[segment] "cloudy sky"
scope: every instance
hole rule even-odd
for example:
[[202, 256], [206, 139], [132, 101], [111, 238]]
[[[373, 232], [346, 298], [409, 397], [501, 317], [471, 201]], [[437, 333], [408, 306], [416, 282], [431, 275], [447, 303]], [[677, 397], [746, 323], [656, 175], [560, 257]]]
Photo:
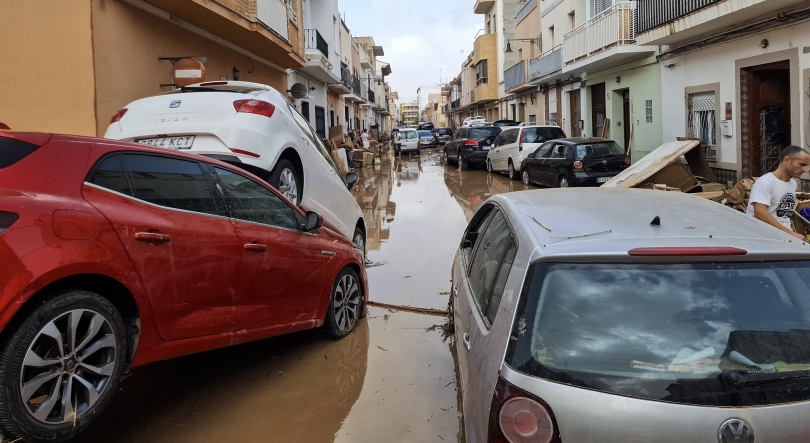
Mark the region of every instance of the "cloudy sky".
[[394, 91], [398, 92], [401, 100], [417, 100], [417, 88], [440, 83], [440, 79], [445, 82], [459, 74], [462, 63], [472, 49], [474, 37], [479, 29], [483, 28], [484, 17], [473, 13], [474, 0], [339, 0], [339, 9], [354, 36], [372, 36], [376, 44], [383, 47], [386, 56], [379, 58], [392, 65], [392, 74], [388, 79]]

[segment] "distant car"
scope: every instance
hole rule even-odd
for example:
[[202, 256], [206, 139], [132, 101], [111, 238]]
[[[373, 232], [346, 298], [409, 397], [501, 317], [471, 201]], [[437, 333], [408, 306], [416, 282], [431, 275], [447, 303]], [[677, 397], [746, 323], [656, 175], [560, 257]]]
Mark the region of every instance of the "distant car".
[[432, 132], [437, 139], [438, 143], [442, 145], [451, 140], [453, 133], [452, 129], [448, 128], [435, 128]]
[[520, 123], [516, 121], [512, 120], [498, 120], [494, 122], [493, 121], [492, 125], [501, 127], [508, 126], [519, 126]]
[[471, 123], [476, 122], [484, 122], [486, 119], [482, 116], [477, 116], [475, 117], [468, 117], [463, 120], [462, 126], [465, 127], [469, 126]]
[[511, 180], [519, 180], [522, 163], [526, 155], [534, 151], [542, 144], [547, 141], [566, 137], [565, 133], [557, 126], [525, 126], [521, 127], [502, 127], [502, 131], [494, 142], [488, 154], [487, 161], [488, 172], [506, 172]]
[[438, 146], [438, 142], [436, 138], [431, 131], [427, 130], [421, 130], [417, 131], [420, 141], [420, 148], [434, 148]]
[[810, 407], [810, 257], [807, 246], [771, 226], [703, 198], [680, 193], [608, 188], [598, 190], [570, 189], [515, 192], [491, 197], [474, 215], [463, 236], [452, 269], [452, 304], [458, 361], [461, 408], [467, 442], [546, 442], [605, 443], [642, 442], [805, 442], [810, 432], [806, 414]]
[[469, 127], [482, 126], [496, 126], [491, 122], [490, 122], [483, 120], [479, 120], [481, 121], [473, 121], [467, 126]]
[[550, 187], [587, 187], [600, 186], [625, 169], [630, 165], [630, 159], [622, 148], [615, 141], [598, 138], [565, 138], [547, 142], [529, 154], [523, 161], [521, 167], [521, 177], [525, 184], [537, 184]]
[[421, 154], [420, 138], [417, 131], [409, 128], [400, 130], [398, 136], [397, 141], [400, 145], [399, 150], [400, 153], [412, 153]]
[[7, 438], [34, 443], [66, 441], [88, 427], [110, 404], [124, 372], [134, 366], [318, 327], [326, 337], [337, 339], [353, 333], [365, 311], [368, 289], [363, 256], [345, 237], [321, 225], [323, 218], [314, 212], [304, 212], [263, 180], [237, 167], [207, 157], [130, 143], [85, 137], [0, 131], [0, 188], [3, 192], [0, 214], [0, 283], [3, 339], [0, 348], [0, 432]]
[[423, 123], [419, 124], [417, 129], [420, 130], [427, 130], [429, 131], [435, 128], [435, 127], [432, 123], [428, 122], [427, 123]]
[[455, 163], [459, 165], [460, 169], [468, 170], [472, 164], [481, 165], [486, 162], [487, 155], [495, 139], [501, 131], [501, 128], [492, 126], [476, 126], [474, 127], [464, 127], [457, 130], [454, 135], [453, 139], [445, 144], [443, 148], [443, 160], [445, 164]]
[[237, 166], [260, 177], [302, 208], [323, 214], [328, 227], [353, 240], [364, 250], [366, 235], [366, 227], [361, 209], [347, 187], [348, 183], [320, 138], [286, 97], [270, 86], [250, 82], [216, 81], [189, 86], [132, 102], [115, 114], [105, 134], [105, 138], [139, 143], [166, 149], [205, 155]]

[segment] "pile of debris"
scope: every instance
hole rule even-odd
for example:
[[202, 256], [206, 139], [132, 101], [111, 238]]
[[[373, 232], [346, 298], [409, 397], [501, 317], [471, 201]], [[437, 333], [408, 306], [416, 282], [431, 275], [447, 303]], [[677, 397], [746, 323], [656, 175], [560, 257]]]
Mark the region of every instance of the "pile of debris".
[[723, 203], [725, 205], [741, 212], [745, 212], [747, 208], [751, 193], [751, 190], [758, 177], [748, 178], [738, 182], [732, 189], [726, 191], [719, 202]]
[[362, 168], [374, 165], [375, 155], [378, 151], [378, 142], [374, 139], [370, 139], [365, 146], [360, 137], [349, 139], [344, 132], [344, 126], [337, 126], [331, 127], [329, 131], [329, 140], [325, 140], [331, 152], [331, 157], [338, 167], [344, 176], [354, 168]]

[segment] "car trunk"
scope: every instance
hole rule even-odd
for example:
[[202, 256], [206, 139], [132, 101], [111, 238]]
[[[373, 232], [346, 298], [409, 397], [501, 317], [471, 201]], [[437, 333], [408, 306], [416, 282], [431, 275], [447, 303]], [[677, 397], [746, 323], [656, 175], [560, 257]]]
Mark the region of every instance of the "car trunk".
[[617, 173], [626, 168], [626, 162], [625, 164], [626, 155], [622, 154], [620, 155], [613, 155], [602, 157], [585, 157], [582, 161], [585, 172], [602, 173]]
[[478, 129], [474, 128], [470, 130], [470, 135], [468, 140], [474, 140], [478, 142], [477, 146], [475, 146], [475, 150], [489, 150], [493, 144], [500, 131], [499, 129]]

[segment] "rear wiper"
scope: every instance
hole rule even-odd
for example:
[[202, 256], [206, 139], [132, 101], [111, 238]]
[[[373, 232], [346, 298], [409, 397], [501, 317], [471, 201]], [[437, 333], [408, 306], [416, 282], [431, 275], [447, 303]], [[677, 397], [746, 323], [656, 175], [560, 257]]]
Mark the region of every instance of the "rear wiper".
[[184, 86], [180, 88], [182, 92], [221, 92], [221, 90], [213, 88], [208, 87], [194, 86]]
[[810, 378], [810, 370], [803, 370], [801, 371], [775, 372], [771, 373], [740, 371], [723, 371], [719, 377], [722, 382], [728, 386], [736, 387], [748, 385], [800, 379]]

